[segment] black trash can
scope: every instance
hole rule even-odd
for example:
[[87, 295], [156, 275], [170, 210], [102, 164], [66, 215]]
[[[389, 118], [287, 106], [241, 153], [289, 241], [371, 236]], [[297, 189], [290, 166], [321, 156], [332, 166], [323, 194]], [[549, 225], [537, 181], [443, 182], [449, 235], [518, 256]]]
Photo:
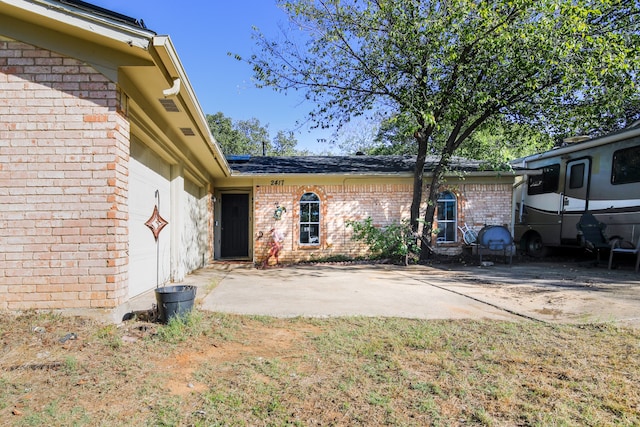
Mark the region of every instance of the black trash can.
[[158, 320], [162, 323], [168, 323], [171, 318], [178, 316], [184, 316], [192, 310], [196, 294], [197, 286], [182, 286], [171, 286], [158, 288], [155, 290], [158, 312]]

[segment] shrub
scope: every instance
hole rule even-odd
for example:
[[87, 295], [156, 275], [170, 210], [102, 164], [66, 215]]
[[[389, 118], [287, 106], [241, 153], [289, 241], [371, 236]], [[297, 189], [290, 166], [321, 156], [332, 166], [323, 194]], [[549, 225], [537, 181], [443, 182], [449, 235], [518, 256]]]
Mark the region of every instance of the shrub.
[[363, 221], [354, 221], [348, 220], [346, 223], [347, 227], [351, 227], [353, 231], [352, 239], [362, 242], [368, 245], [373, 257], [378, 258], [388, 258], [394, 261], [403, 261], [407, 266], [410, 258], [416, 258], [420, 250], [415, 234], [412, 230], [408, 221], [404, 220], [399, 223], [394, 222], [384, 227], [374, 227], [372, 218], [369, 217]]

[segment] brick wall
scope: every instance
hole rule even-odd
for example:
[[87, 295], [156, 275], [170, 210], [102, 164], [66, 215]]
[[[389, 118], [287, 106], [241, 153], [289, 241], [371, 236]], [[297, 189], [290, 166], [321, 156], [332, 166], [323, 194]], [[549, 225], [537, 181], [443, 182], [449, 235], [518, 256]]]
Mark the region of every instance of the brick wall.
[[117, 86], [89, 66], [67, 57], [18, 42], [0, 38], [0, 266], [0, 309], [94, 307], [114, 307], [123, 302], [127, 294], [127, 189], [129, 138], [129, 123], [119, 109], [119, 96]]
[[460, 225], [467, 223], [468, 226], [478, 231], [486, 225], [502, 225], [510, 227], [511, 223], [512, 189], [512, 183], [497, 183], [493, 184], [462, 184], [458, 193], [459, 219]]
[[[366, 245], [351, 240], [352, 230], [346, 227], [346, 220], [359, 221], [371, 217], [375, 225], [383, 226], [409, 217], [412, 195], [412, 184], [374, 184], [287, 186], [255, 186], [254, 191], [254, 207], [255, 211], [254, 228], [256, 232], [254, 246], [255, 252], [254, 261], [260, 263], [266, 257], [269, 241], [269, 229], [276, 228], [286, 237], [279, 261], [286, 262], [319, 259], [337, 255], [344, 255], [352, 257], [367, 255]], [[449, 185], [448, 189], [456, 194], [458, 205], [458, 225], [467, 224], [478, 231], [486, 224], [497, 225], [509, 224], [511, 211], [511, 183], [497, 184], [471, 184]], [[321, 242], [317, 245], [300, 245], [298, 228], [300, 196], [306, 192], [315, 192], [321, 199]], [[442, 252], [449, 253], [459, 252], [462, 236], [458, 235], [459, 243], [441, 245]], [[274, 220], [273, 215], [277, 205], [285, 206], [286, 211], [281, 220]], [[424, 214], [425, 206], [420, 210]]]

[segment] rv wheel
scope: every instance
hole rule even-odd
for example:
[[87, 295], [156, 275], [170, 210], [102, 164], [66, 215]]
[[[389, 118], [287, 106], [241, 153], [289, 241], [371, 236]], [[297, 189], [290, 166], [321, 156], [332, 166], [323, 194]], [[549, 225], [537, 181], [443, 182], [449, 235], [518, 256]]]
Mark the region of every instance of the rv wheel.
[[527, 254], [533, 257], [540, 258], [544, 257], [548, 254], [548, 249], [543, 243], [541, 236], [536, 233], [532, 233], [534, 234], [529, 235], [526, 242], [526, 248]]

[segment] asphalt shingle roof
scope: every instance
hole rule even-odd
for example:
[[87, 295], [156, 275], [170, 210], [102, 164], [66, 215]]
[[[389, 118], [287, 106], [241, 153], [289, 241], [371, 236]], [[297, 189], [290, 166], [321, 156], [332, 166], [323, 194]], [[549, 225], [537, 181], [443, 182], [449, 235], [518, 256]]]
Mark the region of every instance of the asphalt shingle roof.
[[[357, 155], [355, 156], [301, 156], [281, 157], [259, 156], [254, 157], [246, 156], [229, 156], [228, 160], [233, 174], [399, 174], [412, 173], [415, 168], [416, 156], [401, 156], [385, 155], [379, 156]], [[452, 157], [449, 168], [456, 171], [474, 172], [492, 170], [485, 162], [457, 157]], [[437, 164], [439, 158], [435, 156], [428, 156], [424, 167], [425, 173], [433, 170]]]

